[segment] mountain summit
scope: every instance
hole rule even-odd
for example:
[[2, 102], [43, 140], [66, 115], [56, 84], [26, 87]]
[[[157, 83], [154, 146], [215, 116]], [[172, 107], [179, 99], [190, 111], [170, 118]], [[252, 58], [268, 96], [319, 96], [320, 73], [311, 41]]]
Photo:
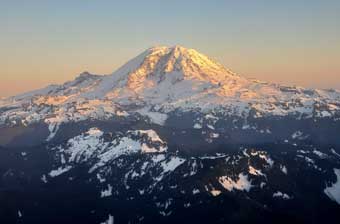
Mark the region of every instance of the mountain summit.
[[191, 97], [200, 93], [204, 93], [209, 89], [218, 89], [221, 95], [225, 95], [226, 89], [230, 89], [234, 84], [243, 85], [249, 81], [236, 75], [219, 64], [193, 49], [188, 49], [180, 46], [168, 47], [162, 46], [150, 48], [128, 62], [112, 74], [103, 78], [104, 81], [91, 94], [99, 98], [106, 97], [110, 98], [153, 99], [154, 103], [160, 103], [166, 100], [170, 101]]
[[143, 62], [133, 71], [129, 74], [127, 86], [133, 90], [138, 91], [144, 88], [144, 82], [150, 83], [149, 85], [154, 86], [163, 82], [170, 82], [173, 84], [185, 80], [190, 80], [200, 82], [209, 82], [212, 84], [218, 84], [233, 76], [231, 72], [227, 70], [221, 65], [213, 61], [204, 55], [193, 49], [189, 49], [179, 46], [175, 46], [173, 47], [156, 47], [148, 49], [143, 55]]

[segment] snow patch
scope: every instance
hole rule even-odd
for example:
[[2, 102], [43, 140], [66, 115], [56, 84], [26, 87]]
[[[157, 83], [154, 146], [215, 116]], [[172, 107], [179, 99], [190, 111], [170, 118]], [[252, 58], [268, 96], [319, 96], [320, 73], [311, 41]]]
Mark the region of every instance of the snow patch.
[[212, 130], [215, 130], [215, 127], [211, 125], [208, 124], [207, 127]]
[[23, 157], [27, 155], [27, 153], [25, 152], [21, 152], [21, 156], [23, 156]]
[[219, 136], [219, 134], [217, 133], [211, 133], [211, 138], [218, 138]]
[[57, 132], [59, 129], [60, 123], [50, 123], [48, 127], [48, 128], [50, 132], [50, 133], [47, 138], [46, 141], [49, 141], [53, 139], [57, 133]]
[[279, 197], [285, 200], [291, 199], [290, 198], [290, 196], [285, 193], [283, 193], [279, 191], [278, 191], [274, 193], [273, 196], [274, 197]]
[[96, 176], [100, 183], [103, 183], [107, 180], [105, 178], [101, 177], [102, 176], [98, 173], [97, 172]]
[[331, 151], [333, 154], [339, 157], [340, 157], [340, 154], [338, 153], [332, 148]]
[[154, 130], [150, 129], [151, 130], [138, 130], [137, 132], [142, 134], [146, 134], [152, 142], [153, 141], [157, 141], [163, 143], [164, 143], [160, 138], [156, 132]]
[[163, 167], [163, 172], [165, 173], [171, 171], [173, 171], [179, 166], [186, 161], [184, 160], [186, 159], [184, 159], [177, 157], [172, 157], [169, 161], [161, 163], [162, 169]]
[[249, 166], [248, 169], [250, 174], [257, 176], [265, 176], [262, 172], [261, 170], [258, 170], [251, 166]]
[[322, 158], [322, 159], [327, 157], [327, 154], [323, 153], [322, 152], [317, 150], [313, 150], [313, 153], [321, 158]]
[[220, 195], [221, 193], [221, 191], [219, 190], [214, 190], [216, 189], [210, 191], [210, 193], [215, 197]]
[[271, 168], [273, 166], [274, 162], [270, 157], [264, 154], [260, 154], [259, 157], [267, 162], [267, 163]]
[[162, 171], [157, 178], [156, 177], [157, 182], [161, 181], [167, 173], [172, 172], [178, 167], [183, 164], [186, 160], [182, 158], [176, 157], [171, 157], [170, 160], [163, 160], [160, 164]]
[[45, 183], [47, 183], [47, 179], [45, 174], [43, 174], [41, 178], [41, 180]]
[[162, 140], [161, 139], [158, 135], [154, 130], [139, 130], [135, 132], [147, 135], [148, 139], [154, 143], [156, 142], [160, 144], [158, 148], [148, 146], [147, 144], [143, 143], [141, 147], [142, 152], [145, 153], [166, 152], [165, 151], [168, 149], [165, 142]]
[[61, 167], [60, 167], [57, 169], [50, 171], [49, 174], [50, 177], [55, 177], [60, 175], [64, 173], [69, 171], [72, 167], [71, 166], [67, 166], [63, 168]]
[[112, 187], [109, 183], [108, 186], [108, 188], [104, 190], [101, 191], [101, 198], [108, 197], [112, 195]]
[[193, 192], [193, 195], [201, 193], [200, 192], [200, 190], [198, 189], [193, 189], [192, 194]]
[[142, 149], [141, 148], [140, 142], [131, 139], [127, 137], [124, 137], [120, 139], [115, 139], [113, 142], [113, 146], [109, 147], [106, 151], [98, 156], [96, 157], [100, 160], [89, 170], [90, 173], [97, 169], [98, 168], [107, 165], [109, 161], [111, 161], [117, 158], [122, 155], [125, 155], [138, 152]]
[[329, 186], [324, 189], [324, 193], [332, 200], [340, 204], [340, 169], [335, 169], [334, 167], [334, 172], [337, 178], [336, 182]]
[[219, 178], [219, 182], [223, 187], [229, 191], [233, 191], [233, 189], [242, 190], [242, 191], [244, 190], [248, 192], [249, 192], [252, 186], [250, 180], [248, 180], [248, 176], [243, 174], [244, 173], [240, 173], [236, 182], [229, 177], [227, 176], [222, 176]]
[[109, 215], [108, 219], [104, 222], [100, 223], [103, 224], [114, 224], [114, 217], [111, 215]]
[[193, 127], [195, 129], [202, 129], [202, 125], [199, 123], [195, 123]]
[[287, 174], [287, 170], [286, 166], [282, 165], [280, 165], [280, 167], [281, 171], [285, 174]]
[[143, 116], [147, 116], [151, 121], [152, 123], [157, 124], [163, 126], [165, 123], [168, 117], [167, 114], [162, 113], [158, 112], [154, 112], [149, 110], [145, 108], [137, 111], [137, 112]]
[[69, 156], [68, 161], [69, 162], [76, 162], [78, 163], [83, 161], [87, 161], [96, 151], [104, 149], [108, 144], [104, 142], [102, 138], [100, 138], [103, 134], [104, 133], [97, 128], [91, 128], [85, 133], [68, 140], [67, 146], [67, 150], [65, 150], [65, 153]]

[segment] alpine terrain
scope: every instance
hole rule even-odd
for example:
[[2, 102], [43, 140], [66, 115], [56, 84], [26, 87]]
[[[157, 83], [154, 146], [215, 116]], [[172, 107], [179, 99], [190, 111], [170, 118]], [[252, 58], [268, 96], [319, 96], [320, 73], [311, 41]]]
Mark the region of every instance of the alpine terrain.
[[333, 223], [340, 219], [340, 92], [336, 90], [323, 90], [281, 85], [242, 77], [225, 68], [199, 52], [179, 46], [169, 47], [155, 47], [148, 49], [109, 75], [96, 75], [85, 72], [71, 81], [0, 100], [0, 223], [206, 223]]

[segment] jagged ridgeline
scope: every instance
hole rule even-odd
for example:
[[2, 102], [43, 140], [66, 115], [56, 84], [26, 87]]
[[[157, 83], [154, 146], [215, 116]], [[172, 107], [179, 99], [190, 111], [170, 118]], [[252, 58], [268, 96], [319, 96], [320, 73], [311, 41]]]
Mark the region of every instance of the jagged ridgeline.
[[72, 81], [0, 100], [0, 218], [6, 223], [173, 223], [204, 223], [323, 222], [333, 222], [340, 219], [340, 92], [335, 90], [321, 90], [275, 84], [247, 78], [237, 75], [196, 50], [176, 46], [150, 48], [128, 62], [110, 75], [95, 75], [85, 72]]

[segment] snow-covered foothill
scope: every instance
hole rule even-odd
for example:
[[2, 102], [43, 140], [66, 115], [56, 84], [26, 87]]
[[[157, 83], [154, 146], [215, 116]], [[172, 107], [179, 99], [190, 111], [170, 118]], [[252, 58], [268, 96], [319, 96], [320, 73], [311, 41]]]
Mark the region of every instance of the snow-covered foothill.
[[[60, 158], [60, 164], [84, 163], [89, 162], [93, 164], [89, 172], [92, 172], [96, 169], [103, 166], [121, 156], [136, 153], [162, 153], [166, 152], [167, 148], [166, 142], [162, 140], [154, 130], [138, 130], [128, 131], [122, 136], [113, 136], [111, 140], [104, 138], [104, 132], [98, 128], [94, 127], [83, 133], [68, 140], [66, 145], [58, 145], [52, 149], [57, 151]], [[52, 174], [58, 173], [55, 170]]]

